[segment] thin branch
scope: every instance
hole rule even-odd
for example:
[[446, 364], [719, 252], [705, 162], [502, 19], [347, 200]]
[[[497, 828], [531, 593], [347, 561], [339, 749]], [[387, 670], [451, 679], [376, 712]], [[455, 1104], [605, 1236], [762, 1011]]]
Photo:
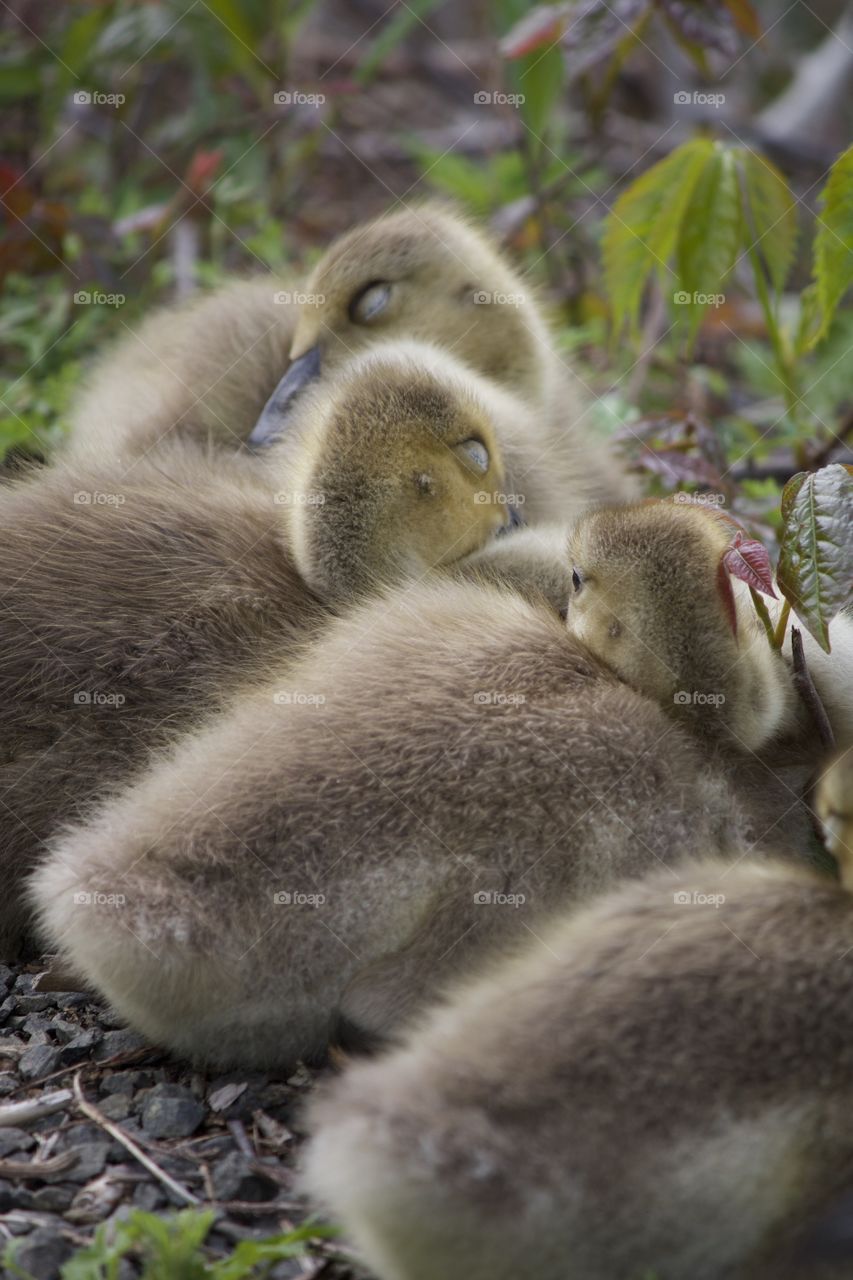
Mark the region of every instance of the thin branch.
[[35, 1121], [60, 1110], [72, 1101], [72, 1092], [66, 1089], [43, 1095], [38, 1098], [0, 1106], [0, 1127], [15, 1127]]
[[202, 1201], [163, 1170], [117, 1125], [113, 1124], [101, 1111], [86, 1099], [83, 1093], [79, 1071], [73, 1081], [74, 1096], [79, 1109], [120, 1143], [153, 1175], [179, 1198], [189, 1204], [200, 1205]]
[[791, 643], [793, 663], [793, 676], [794, 684], [803, 701], [810, 712], [816, 724], [822, 745], [828, 751], [834, 750], [836, 744], [834, 734], [825, 708], [807, 667], [800, 630], [796, 627], [791, 627]]

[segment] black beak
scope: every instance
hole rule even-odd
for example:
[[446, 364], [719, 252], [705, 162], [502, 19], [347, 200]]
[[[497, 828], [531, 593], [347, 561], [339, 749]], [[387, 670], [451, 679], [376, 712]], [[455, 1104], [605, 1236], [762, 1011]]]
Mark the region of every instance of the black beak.
[[292, 363], [265, 405], [248, 439], [248, 446], [253, 449], [262, 448], [271, 444], [283, 434], [287, 425], [287, 417], [296, 399], [304, 387], [316, 379], [320, 375], [321, 361], [319, 345], [315, 345]]

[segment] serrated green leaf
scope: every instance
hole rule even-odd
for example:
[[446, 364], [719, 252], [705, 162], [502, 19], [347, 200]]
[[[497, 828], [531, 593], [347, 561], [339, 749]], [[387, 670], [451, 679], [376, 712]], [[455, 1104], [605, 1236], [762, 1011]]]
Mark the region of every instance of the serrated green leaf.
[[813, 282], [800, 293], [800, 307], [796, 334], [794, 341], [794, 348], [796, 356], [801, 356], [813, 346], [817, 340], [820, 332], [821, 322], [821, 314], [820, 303], [816, 284]]
[[782, 291], [793, 261], [798, 231], [796, 203], [784, 177], [768, 160], [750, 150], [738, 149], [738, 161], [743, 173], [742, 194], [749, 242], [765, 263], [770, 281], [777, 294]]
[[829, 623], [849, 599], [853, 585], [853, 477], [847, 467], [834, 463], [814, 473], [798, 473], [786, 484], [782, 497], [782, 532], [777, 578], [780, 589], [805, 627], [826, 652], [830, 652]]
[[652, 272], [665, 272], [678, 244], [685, 210], [705, 167], [714, 154], [714, 145], [709, 139], [699, 138], [685, 144], [648, 170], [619, 197], [606, 220], [602, 245], [606, 289], [612, 305], [615, 332], [620, 332], [626, 320], [635, 326], [644, 288]]
[[814, 341], [818, 341], [828, 330], [838, 303], [853, 281], [853, 145], [835, 161], [821, 196], [822, 210], [818, 217], [818, 224], [814, 244], [814, 263], [813, 272], [821, 310], [820, 326]]
[[697, 181], [684, 214], [677, 254], [679, 294], [689, 295], [689, 301], [682, 301], [685, 316], [689, 319], [691, 339], [709, 302], [703, 300], [720, 293], [720, 286], [736, 261], [742, 230], [738, 177], [734, 155], [731, 150], [718, 146]]

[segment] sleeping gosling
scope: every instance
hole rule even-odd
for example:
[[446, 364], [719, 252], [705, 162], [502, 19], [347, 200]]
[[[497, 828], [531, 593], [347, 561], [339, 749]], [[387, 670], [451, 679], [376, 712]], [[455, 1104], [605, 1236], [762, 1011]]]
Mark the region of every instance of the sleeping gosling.
[[[377, 1043], [396, 1035], [448, 978], [537, 929], [557, 905], [575, 905], [622, 879], [666, 867], [677, 884], [676, 865], [697, 848], [733, 859], [768, 844], [800, 857], [810, 848], [810, 826], [798, 796], [747, 751], [691, 730], [601, 662], [547, 607], [503, 586], [431, 580], [360, 605], [330, 625], [309, 654], [283, 672], [266, 671], [230, 710], [184, 740], [88, 822], [56, 838], [31, 887], [46, 939], [141, 1031], [184, 1056], [222, 1065], [281, 1066], [324, 1049], [332, 1032], [351, 1043]], [[754, 670], [757, 690], [734, 684], [769, 733], [775, 725], [776, 686], [766, 680], [764, 652], [745, 646], [741, 671]], [[673, 532], [686, 548], [669, 570], [691, 587], [695, 562], [707, 566], [706, 529], [685, 518]], [[644, 507], [612, 513], [613, 535], [637, 540], [646, 527]], [[716, 611], [681, 614], [682, 626], [731, 631], [722, 598]], [[690, 687], [719, 676], [712, 644], [710, 674], [700, 645]], [[640, 571], [620, 582], [623, 600], [645, 589]]]
[[831, 767], [819, 793], [840, 867], [841, 885], [800, 867], [767, 861], [694, 862], [626, 884], [579, 912], [560, 914], [509, 957], [462, 981], [379, 1062], [353, 1065], [310, 1109], [314, 1138], [307, 1158], [307, 1186], [352, 1237], [378, 1280], [642, 1280], [770, 1280], [849, 1275], [849, 1261], [792, 1250], [853, 1176], [853, 1135], [849, 1121], [853, 1090], [853, 754]]

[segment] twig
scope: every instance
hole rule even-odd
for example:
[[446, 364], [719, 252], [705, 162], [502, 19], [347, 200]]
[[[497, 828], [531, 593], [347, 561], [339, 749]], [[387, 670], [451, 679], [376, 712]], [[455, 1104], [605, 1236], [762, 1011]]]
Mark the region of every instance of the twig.
[[822, 745], [828, 752], [835, 749], [835, 740], [833, 731], [823, 703], [808, 670], [804, 653], [801, 633], [798, 627], [791, 627], [791, 643], [793, 663], [793, 678], [795, 686], [805, 704], [811, 713], [816, 724]]
[[775, 649], [781, 650], [784, 643], [785, 634], [790, 614], [791, 608], [790, 601], [786, 599], [780, 612], [772, 642]]
[[53, 1157], [43, 1160], [26, 1161], [16, 1160], [0, 1160], [0, 1177], [7, 1178], [16, 1178], [21, 1180], [34, 1179], [41, 1179], [49, 1175], [62, 1172], [76, 1164], [80, 1155], [74, 1150], [61, 1153]]
[[187, 1203], [197, 1205], [202, 1203], [200, 1199], [176, 1181], [156, 1164], [121, 1128], [113, 1123], [84, 1097], [79, 1071], [73, 1081], [74, 1096], [80, 1110], [122, 1145], [154, 1176], [176, 1195]]
[[43, 1095], [42, 1097], [0, 1106], [0, 1127], [8, 1126], [15, 1127], [35, 1121], [60, 1110], [72, 1100], [72, 1092], [66, 1089]]

